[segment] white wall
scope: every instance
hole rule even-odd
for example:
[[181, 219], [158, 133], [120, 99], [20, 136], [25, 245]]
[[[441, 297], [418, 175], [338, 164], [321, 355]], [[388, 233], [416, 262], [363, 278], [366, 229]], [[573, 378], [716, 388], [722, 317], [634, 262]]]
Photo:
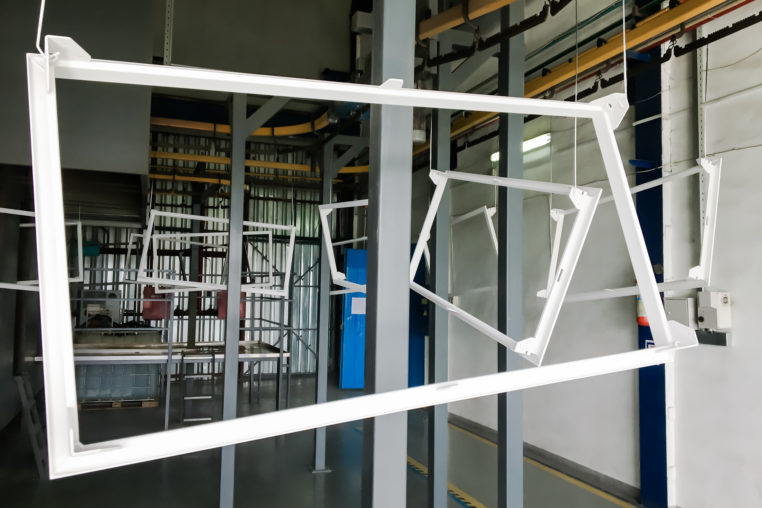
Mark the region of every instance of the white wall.
[[[762, 157], [762, 130], [758, 121], [762, 114], [762, 26], [757, 25], [710, 45], [708, 52], [707, 92], [704, 100], [706, 153], [723, 158], [723, 165], [715, 256], [712, 278], [713, 286], [731, 292], [733, 319], [731, 346], [726, 348], [705, 346], [679, 354], [677, 364], [677, 504], [685, 508], [762, 506], [762, 399], [759, 394], [762, 378], [759, 360], [762, 356], [762, 344], [757, 318], [762, 307], [762, 238], [759, 233], [762, 216], [759, 205], [762, 182], [759, 161]], [[694, 157], [696, 128], [688, 111], [696, 94], [692, 55], [676, 61], [663, 75], [663, 95], [671, 127], [664, 132], [665, 163], [672, 163], [679, 170], [691, 163], [681, 161]], [[685, 248], [685, 239], [695, 239], [696, 203], [685, 207], [686, 186], [665, 189], [665, 211], [671, 219], [665, 237], [665, 269], [679, 275], [695, 260]], [[757, 1], [705, 26], [706, 34], [760, 11], [762, 2]]]

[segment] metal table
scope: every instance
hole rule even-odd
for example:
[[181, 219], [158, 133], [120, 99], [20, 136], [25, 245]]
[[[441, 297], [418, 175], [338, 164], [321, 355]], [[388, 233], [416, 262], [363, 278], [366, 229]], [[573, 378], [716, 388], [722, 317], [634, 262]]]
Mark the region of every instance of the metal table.
[[[217, 347], [224, 348], [224, 342], [208, 342], [198, 343], [196, 348], [188, 347], [186, 342], [172, 343], [171, 348], [166, 343], [122, 346], [115, 346], [107, 344], [74, 344], [74, 365], [119, 364], [165, 364], [167, 368], [167, 385], [170, 378], [169, 371], [173, 362], [179, 362], [185, 353], [193, 352], [197, 350]], [[261, 385], [261, 361], [276, 361], [277, 365], [276, 397], [281, 401], [282, 379], [284, 362], [291, 357], [291, 353], [273, 345], [256, 341], [241, 341], [238, 358], [239, 363], [249, 363], [249, 402], [252, 402], [252, 389], [254, 378], [253, 366], [258, 365], [258, 390]], [[184, 357], [184, 362], [203, 363], [211, 362], [213, 358], [221, 363], [225, 357], [202, 353]], [[287, 408], [291, 388], [287, 382], [286, 397]], [[42, 362], [42, 356], [35, 356], [34, 361]], [[165, 412], [168, 416], [169, 405], [165, 404]]]

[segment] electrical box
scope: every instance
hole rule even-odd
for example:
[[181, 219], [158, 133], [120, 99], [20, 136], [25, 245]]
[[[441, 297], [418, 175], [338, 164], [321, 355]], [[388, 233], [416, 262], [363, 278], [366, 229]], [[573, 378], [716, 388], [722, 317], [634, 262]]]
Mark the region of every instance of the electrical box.
[[351, 22], [351, 31], [354, 33], [371, 33], [373, 25], [373, 15], [371, 12], [357, 11], [352, 15]]
[[98, 290], [84, 289], [80, 292], [81, 297], [79, 311], [79, 325], [85, 327], [90, 318], [99, 315], [106, 316], [110, 319], [112, 323], [121, 323], [122, 319], [121, 306], [121, 292], [113, 290]]
[[698, 328], [696, 313], [696, 302], [695, 298], [664, 298], [664, 304], [665, 310], [668, 320], [672, 320], [694, 329]]
[[717, 330], [725, 330], [731, 328], [731, 302], [729, 292], [713, 291], [700, 291], [698, 294], [698, 327], [702, 329]]

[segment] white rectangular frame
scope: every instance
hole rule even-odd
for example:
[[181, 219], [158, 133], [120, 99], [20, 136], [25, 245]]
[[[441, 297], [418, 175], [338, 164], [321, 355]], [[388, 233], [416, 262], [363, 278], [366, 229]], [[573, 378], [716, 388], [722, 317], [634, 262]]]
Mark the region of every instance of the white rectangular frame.
[[367, 241], [367, 236], [349, 239], [333, 243], [331, 231], [328, 221], [329, 215], [335, 210], [340, 209], [366, 207], [368, 206], [368, 199], [344, 202], [318, 205], [324, 248], [328, 258], [331, 275], [332, 283], [345, 289], [331, 291], [330, 295], [336, 295], [354, 293], [360, 293], [365, 294], [367, 289], [366, 285], [353, 282], [347, 280], [346, 275], [337, 268], [334, 250], [335, 247], [357, 242]]
[[[209, 243], [202, 241], [193, 240], [193, 238], [228, 238], [228, 232], [182, 233], [173, 232], [175, 233], [152, 234], [151, 236], [153, 251], [153, 266], [158, 266], [158, 249], [156, 239], [163, 241], [179, 243], [187, 245], [195, 245], [200, 247], [221, 248], [227, 247], [225, 244]], [[269, 270], [266, 282], [251, 283], [249, 286], [262, 288], [266, 287], [270, 287], [274, 285], [273, 266], [271, 261], [273, 252], [273, 236], [271, 230], [264, 231], [259, 230], [255, 231], [243, 231], [242, 236], [266, 236], [268, 240], [268, 262]], [[162, 288], [157, 284], [154, 286], [157, 293], [171, 293], [196, 291], [217, 290], [218, 288], [208, 289], [209, 283], [204, 283], [198, 282], [199, 289], [166, 288]]]
[[[144, 241], [136, 278], [136, 282], [156, 286], [157, 293], [175, 293], [199, 291], [218, 291], [227, 289], [227, 285], [192, 281], [185, 281], [147, 275], [147, 260], [150, 246], [153, 246], [153, 254], [156, 258], [156, 244], [150, 240], [158, 235], [153, 234], [156, 217], [164, 217], [191, 220], [219, 224], [228, 224], [230, 219], [162, 211], [151, 209], [146, 228], [142, 236]], [[267, 288], [254, 283], [250, 284], [242, 284], [241, 291], [248, 294], [255, 294], [280, 298], [288, 298], [290, 291], [290, 275], [294, 252], [296, 227], [292, 225], [283, 225], [250, 221], [243, 221], [244, 228], [258, 228], [270, 231], [282, 231], [289, 234], [289, 243], [287, 248], [285, 265], [283, 271], [283, 279], [279, 288], [272, 284]], [[185, 233], [159, 234], [160, 239], [165, 239], [173, 236], [192, 235], [210, 236], [215, 235], [227, 235], [227, 232], [206, 232], [204, 233]], [[262, 233], [264, 231], [244, 231], [243, 235]]]
[[[475, 174], [453, 171], [430, 170], [430, 177], [436, 186], [415, 247], [411, 262], [409, 280], [410, 288], [431, 301], [436, 305], [536, 365], [540, 365], [543, 359], [569, 285], [597, 206], [602, 190], [598, 188], [574, 186], [565, 184]], [[559, 268], [554, 273], [555, 281], [550, 291], [533, 336], [519, 340], [512, 338], [414, 281], [415, 273], [420, 263], [427, 242], [442, 198], [450, 180], [455, 180], [487, 185], [564, 195], [569, 197], [579, 213], [574, 223], [562, 255]]]
[[[548, 100], [504, 97], [265, 76], [202, 69], [95, 60], [68, 37], [46, 36], [44, 54], [27, 54], [27, 62], [34, 191], [36, 207], [41, 323], [50, 478], [58, 478], [270, 437], [418, 408], [671, 362], [676, 349], [696, 345], [695, 332], [667, 323], [633, 204], [629, 197], [626, 178], [613, 133], [627, 108], [626, 98], [616, 94], [588, 104]], [[300, 98], [404, 106], [589, 118], [593, 121], [630, 254], [639, 283], [656, 344], [654, 348], [529, 369], [525, 369], [364, 396], [293, 409], [85, 445], [80, 442], [66, 261], [59, 254], [66, 246], [65, 237], [55, 79], [67, 79]]]
[[[65, 221], [64, 226], [76, 226], [77, 258], [77, 276], [68, 278], [69, 283], [84, 282], [83, 232], [81, 221]], [[0, 282], [0, 289], [6, 289], [37, 292], [39, 291], [39, 280], [19, 280], [14, 283]], [[31, 211], [6, 208], [0, 207], [0, 214], [14, 215], [35, 218], [35, 213]], [[35, 228], [35, 222], [19, 223], [19, 228]], [[67, 264], [68, 262], [68, 252], [67, 254]]]

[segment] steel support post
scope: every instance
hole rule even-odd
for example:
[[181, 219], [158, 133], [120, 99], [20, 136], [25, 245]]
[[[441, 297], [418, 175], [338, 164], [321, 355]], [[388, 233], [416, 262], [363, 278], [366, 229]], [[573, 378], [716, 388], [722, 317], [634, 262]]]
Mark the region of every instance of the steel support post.
[[[188, 295], [187, 343], [189, 348], [195, 347], [197, 331], [197, 322], [200, 293], [192, 290]], [[191, 245], [189, 275], [189, 280], [194, 281], [199, 281], [201, 268], [200, 263], [200, 249], [198, 245]], [[202, 199], [200, 194], [195, 193], [192, 197], [192, 208], [191, 213], [194, 215], [202, 215]], [[201, 221], [191, 221], [191, 232], [197, 235], [201, 230]], [[203, 185], [197, 184], [192, 184], [193, 190], [199, 193], [203, 193]]]
[[[232, 97], [231, 110], [231, 166], [228, 250], [227, 313], [224, 363], [223, 420], [234, 419], [237, 415], [238, 350], [239, 346], [241, 277], [242, 267], [245, 164], [246, 155], [245, 150], [246, 140], [249, 134], [261, 126], [285, 104], [286, 98], [272, 98], [247, 119], [247, 99], [245, 94], [234, 93]], [[221, 451], [220, 490], [220, 508], [232, 508], [234, 500], [235, 446], [224, 446]]]
[[[330, 299], [331, 277], [328, 257], [321, 248], [320, 254], [319, 287], [318, 343], [317, 348], [316, 379], [316, 403], [321, 403], [327, 400], [328, 351], [330, 342]], [[320, 165], [322, 180], [321, 202], [325, 204], [330, 203], [332, 198], [332, 180], [334, 172], [333, 157], [334, 146], [332, 140], [325, 144], [320, 152]], [[326, 443], [326, 427], [315, 429], [313, 473], [328, 472], [325, 455]], [[321, 235], [330, 233], [321, 228]]]
[[[449, 450], [448, 425], [448, 405], [439, 405], [428, 408], [428, 501], [431, 508], [446, 506], [448, 493], [447, 486]], [[446, 300], [449, 296], [450, 230], [451, 203], [450, 192], [446, 191], [440, 201], [438, 212], [432, 229], [430, 282], [432, 291]], [[434, 383], [448, 381], [448, 311], [430, 303], [430, 328], [428, 350], [428, 383]], [[452, 169], [450, 145], [451, 110], [433, 109], [431, 125], [431, 167], [443, 171]], [[448, 65], [439, 66], [435, 80], [435, 89], [444, 91], [449, 89], [452, 82]], [[451, 50], [450, 38], [445, 33], [440, 35], [438, 43], [434, 46], [440, 55]], [[443, 2], [438, 0], [438, 7], [442, 7]]]
[[[245, 168], [245, 144], [247, 135], [243, 128], [246, 118], [246, 94], [233, 94], [231, 112], [231, 173], [228, 252], [227, 308], [224, 373], [223, 419], [234, 419], [237, 415], [237, 392], [240, 304], [242, 253], [243, 211]], [[233, 508], [234, 495], [235, 446], [222, 447], [221, 460], [220, 495], [220, 508]]]
[[[407, 387], [408, 371], [410, 231], [412, 171], [412, 135], [413, 107], [373, 106], [371, 110], [368, 239], [368, 257], [365, 384], [367, 393], [378, 393]], [[363, 428], [364, 451], [362, 493], [363, 507], [394, 508], [406, 505], [407, 412], [402, 412], [365, 420]], [[413, 88], [414, 48], [411, 42], [415, 37], [415, 2], [408, 0], [380, 0], [374, 4], [373, 55], [373, 82], [380, 85], [390, 79], [402, 79], [404, 87]]]
[[[522, 304], [523, 296], [522, 263], [523, 191], [501, 187], [498, 191], [498, 260], [497, 301], [498, 329], [512, 337], [523, 336]], [[523, 397], [521, 391], [498, 394], [498, 508], [523, 508]], [[499, 118], [499, 158], [498, 173], [501, 177], [523, 178], [523, 154], [522, 149], [524, 121], [521, 115], [510, 115], [502, 114]], [[523, 34], [502, 42], [500, 46], [498, 73], [498, 95], [524, 97], [524, 65], [525, 51]], [[501, 30], [523, 20], [524, 1], [517, 1], [501, 10]], [[502, 372], [521, 368], [521, 359], [499, 344], [498, 349], [498, 371]]]

